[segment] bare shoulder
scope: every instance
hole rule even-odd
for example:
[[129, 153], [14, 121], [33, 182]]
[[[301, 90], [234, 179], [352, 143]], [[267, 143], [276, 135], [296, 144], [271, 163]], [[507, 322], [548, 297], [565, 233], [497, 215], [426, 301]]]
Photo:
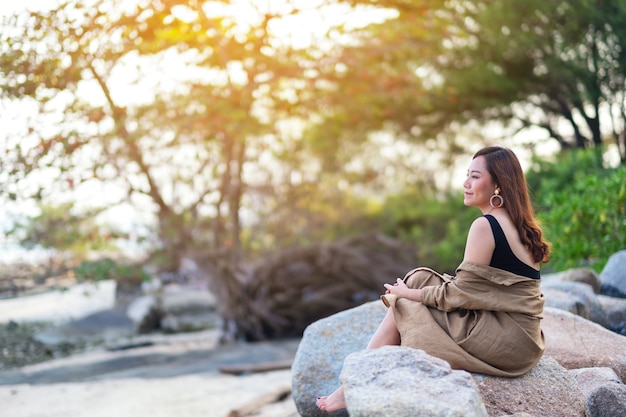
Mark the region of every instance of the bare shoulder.
[[479, 263], [484, 264], [489, 264], [495, 247], [495, 240], [489, 222], [486, 218], [481, 216], [473, 221], [468, 233], [464, 257], [464, 261]]
[[476, 218], [472, 223], [469, 230], [469, 233], [476, 232], [481, 232], [483, 233], [488, 231], [491, 232], [491, 227], [489, 222], [487, 218], [483, 216]]

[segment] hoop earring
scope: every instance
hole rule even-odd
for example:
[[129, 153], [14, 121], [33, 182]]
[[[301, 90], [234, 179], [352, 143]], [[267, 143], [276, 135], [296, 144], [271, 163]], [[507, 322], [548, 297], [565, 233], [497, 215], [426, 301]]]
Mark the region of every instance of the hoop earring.
[[[499, 208], [503, 206], [504, 205], [504, 201], [503, 197], [499, 195], [499, 191], [497, 188], [494, 193], [495, 194], [491, 196], [489, 203], [491, 207], [495, 208]], [[498, 204], [494, 204], [494, 199], [496, 198], [500, 199], [499, 200]]]

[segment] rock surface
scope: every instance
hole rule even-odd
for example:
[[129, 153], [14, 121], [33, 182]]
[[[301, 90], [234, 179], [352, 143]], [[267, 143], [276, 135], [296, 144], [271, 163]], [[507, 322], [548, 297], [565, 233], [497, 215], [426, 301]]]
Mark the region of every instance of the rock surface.
[[591, 416], [603, 417], [626, 416], [626, 387], [612, 369], [608, 368], [585, 368], [571, 371], [587, 399], [587, 407]]
[[552, 357], [561, 365], [567, 369], [574, 369], [594, 367], [607, 367], [613, 369], [622, 381], [626, 381], [626, 337], [610, 331], [597, 324], [576, 315], [554, 308], [545, 308], [542, 326], [546, 340], [546, 350], [544, 355]]
[[[373, 334], [378, 324], [386, 314], [386, 309], [381, 302], [370, 302], [349, 310], [344, 311], [313, 323], [305, 330], [302, 341], [299, 346], [292, 367], [292, 393], [298, 412], [303, 416], [325, 416], [328, 414], [321, 411], [314, 405], [317, 397], [329, 394], [339, 386], [339, 377], [343, 364], [344, 359], [350, 354], [364, 348]], [[341, 339], [344, 343], [336, 343]]]
[[345, 388], [345, 395], [350, 417], [417, 417], [421, 416], [438, 417], [487, 417], [488, 415], [475, 382], [468, 372], [451, 369], [447, 362], [433, 357], [420, 350], [396, 346], [387, 346], [374, 350], [362, 350], [349, 355], [346, 359], [340, 376]]
[[626, 336], [626, 298], [619, 298], [602, 295], [598, 295], [598, 299], [601, 304], [604, 311], [605, 310], [608, 327], [611, 330], [622, 335]]
[[481, 396], [486, 406], [490, 416], [500, 416], [519, 413], [525, 413], [531, 416], [576, 416], [585, 417], [586, 407], [584, 396], [579, 387], [575, 378], [552, 358], [544, 356], [537, 365], [527, 374], [517, 378], [506, 378], [472, 374], [478, 384]]
[[626, 281], [625, 277], [626, 271], [626, 250], [622, 250], [612, 255], [603, 269], [600, 275], [600, 277], [602, 288], [601, 292], [606, 295], [626, 298]]
[[545, 299], [545, 307], [554, 307], [562, 309], [592, 321], [604, 327], [609, 328], [608, 323], [607, 316], [596, 294], [591, 286], [587, 284], [579, 282], [547, 282], [542, 284], [542, 289]]
[[[538, 365], [524, 377], [509, 379], [473, 374], [490, 416], [518, 415], [543, 416], [559, 415], [586, 416], [588, 404], [599, 404], [603, 402], [586, 398], [575, 377], [567, 370], [592, 367], [610, 368], [619, 378], [618, 386], [622, 387], [626, 372], [626, 337], [614, 333], [586, 319], [558, 309], [546, 308], [543, 327], [546, 338], [546, 353]], [[308, 327], [299, 346], [292, 367], [292, 392], [298, 412], [304, 417], [320, 417], [326, 415], [315, 406], [316, 397], [329, 394], [336, 388], [341, 380], [346, 388], [346, 397], [351, 417], [358, 409], [358, 416], [368, 414], [356, 404], [357, 410], [351, 410], [349, 387], [369, 384], [388, 372], [402, 372], [395, 367], [401, 357], [380, 359], [375, 366], [363, 366], [362, 370], [351, 361], [364, 349], [386, 311], [381, 302], [371, 302], [315, 322]], [[382, 398], [397, 400], [405, 395], [405, 391], [381, 378], [378, 389], [388, 388]], [[626, 401], [626, 396], [621, 395], [621, 388], [604, 387], [593, 392], [607, 397], [606, 402], [614, 395], [614, 402]], [[379, 411], [385, 407], [385, 401], [374, 398], [368, 402], [368, 407]], [[347, 410], [335, 412], [334, 416], [347, 416]], [[598, 416], [605, 411], [600, 407], [593, 416]], [[406, 409], [403, 401], [398, 409]], [[422, 380], [417, 385], [430, 383]], [[371, 402], [382, 401], [378, 405]], [[436, 362], [440, 359], [430, 357]], [[471, 411], [478, 412], [479, 407]], [[342, 371], [347, 366], [349, 370]]]
[[601, 282], [599, 276], [596, 272], [589, 268], [573, 268], [564, 272], [560, 278], [563, 282], [577, 282], [586, 284], [592, 287], [594, 293], [599, 294], [601, 290]]

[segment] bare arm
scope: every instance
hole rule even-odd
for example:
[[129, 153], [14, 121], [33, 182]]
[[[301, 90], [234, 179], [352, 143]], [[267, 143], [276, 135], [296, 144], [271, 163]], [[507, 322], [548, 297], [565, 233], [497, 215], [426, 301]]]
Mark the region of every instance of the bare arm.
[[485, 265], [489, 265], [495, 248], [495, 242], [489, 221], [483, 217], [478, 217], [472, 224], [468, 233], [463, 261], [471, 262]]
[[[472, 224], [468, 233], [463, 261], [472, 262], [485, 265], [489, 265], [495, 246], [495, 242], [489, 221], [483, 217], [478, 217]], [[421, 290], [409, 288], [402, 279], [398, 278], [395, 284], [384, 284], [387, 294], [394, 294], [400, 298], [405, 298], [421, 302]]]

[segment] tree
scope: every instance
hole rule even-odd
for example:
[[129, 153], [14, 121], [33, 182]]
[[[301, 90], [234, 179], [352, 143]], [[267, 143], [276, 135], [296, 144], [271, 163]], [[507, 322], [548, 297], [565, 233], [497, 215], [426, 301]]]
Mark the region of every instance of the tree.
[[[1, 41], [0, 82], [4, 99], [34, 102], [40, 112], [19, 135], [8, 139], [1, 168], [5, 194], [41, 197], [45, 189], [36, 180], [36, 172], [59, 179], [53, 192], [73, 190], [97, 180], [119, 183], [126, 193], [116, 198], [153, 207], [165, 253], [174, 262], [192, 241], [211, 247], [240, 247], [240, 209], [246, 202], [263, 216], [273, 207], [286, 207], [289, 198], [310, 194], [310, 188], [337, 181], [375, 195], [388, 192], [389, 169], [398, 184], [418, 184], [425, 189], [436, 188], [441, 166], [450, 165], [478, 136], [467, 130], [471, 122], [501, 120], [521, 129], [539, 125], [564, 146], [595, 147], [613, 137], [624, 159], [624, 108], [623, 7], [619, 3], [584, 0], [559, 3], [559, 7], [538, 2], [459, 2], [375, 0], [326, 0], [310, 8], [348, 7], [353, 11], [375, 11], [378, 18], [359, 25], [347, 18], [343, 27], [329, 27], [326, 42], [300, 50], [280, 40], [275, 23], [303, 12], [288, 1], [280, 8], [261, 10], [256, 2], [157, 1], [147, 5], [100, 0], [89, 3], [70, 1], [54, 9], [11, 16], [4, 21]], [[380, 138], [406, 149], [389, 158], [381, 157]], [[120, 88], [120, 72], [137, 65], [142, 72]], [[130, 101], [127, 90], [150, 84], [150, 95]], [[248, 23], [232, 18], [243, 4], [254, 12]], [[302, 138], [281, 128], [286, 121], [305, 129]], [[164, 72], [178, 61], [175, 74]]]
[[[344, 135], [357, 135], [364, 138], [373, 131], [385, 129], [414, 143], [426, 143], [428, 150], [444, 149], [450, 156], [462, 149], [472, 123], [486, 124], [497, 120], [510, 128], [510, 135], [538, 127], [563, 148], [586, 148], [612, 144], [617, 149], [622, 161], [626, 161], [626, 98], [624, 94], [626, 78], [626, 5], [619, 1], [579, 0], [548, 2], [538, 0], [524, 1], [447, 1], [345, 0], [338, 3], [379, 8], [380, 12], [393, 11], [387, 20], [351, 32], [351, 43], [335, 55], [325, 75], [331, 85], [328, 111], [310, 135], [317, 141], [329, 128]], [[340, 97], [354, 91], [358, 99], [348, 103]], [[353, 126], [349, 133], [343, 128], [347, 125]], [[359, 94], [359, 90], [375, 94]]]
[[[249, 181], [246, 171], [281, 138], [274, 125], [277, 112], [289, 104], [284, 95], [285, 87], [300, 79], [305, 56], [284, 43], [279, 43], [269, 27], [282, 15], [270, 10], [256, 10], [251, 23], [241, 24], [232, 16], [239, 11], [227, 2], [214, 2], [165, 0], [143, 3], [102, 0], [83, 2], [70, 0], [50, 10], [30, 11], [5, 18], [0, 41], [0, 84], [4, 101], [34, 102], [38, 113], [18, 135], [7, 138], [0, 169], [5, 196], [44, 199], [61, 192], [69, 193], [98, 181], [117, 184], [124, 192], [107, 205], [124, 201], [153, 208], [167, 269], [176, 269], [182, 254], [193, 244], [210, 248], [229, 247], [235, 264], [240, 243], [240, 209], [245, 193], [253, 192], [256, 185], [264, 193], [268, 187]], [[144, 97], [131, 97], [133, 91], [144, 91]], [[289, 9], [286, 14], [298, 13], [298, 9]], [[46, 181], [36, 181], [44, 173]]]
[[[311, 115], [304, 137], [305, 143], [315, 154], [322, 155], [325, 171], [342, 170], [347, 162], [361, 155], [358, 151], [376, 143], [379, 151], [365, 162], [374, 169], [362, 169], [362, 177], [371, 177], [372, 172], [383, 168], [374, 163], [381, 158], [378, 137], [382, 135], [405, 148], [395, 160], [387, 161], [397, 172], [399, 178], [407, 176], [407, 184], [416, 181], [432, 190], [436, 185], [427, 184], [428, 178], [424, 173], [445, 169], [455, 157], [465, 150], [464, 138], [456, 138], [452, 133], [456, 128], [453, 117], [440, 111], [442, 95], [431, 67], [442, 53], [440, 42], [446, 33], [448, 22], [437, 14], [442, 1], [362, 1], [338, 0], [337, 4], [347, 4], [356, 9], [375, 11], [381, 18], [366, 25], [345, 25], [330, 34], [335, 43], [333, 53], [328, 55], [317, 69], [315, 84], [317, 88], [316, 96], [323, 100], [322, 111]], [[424, 159], [438, 159], [440, 163], [426, 164]]]
[[624, 93], [626, 71], [623, 47], [626, 41], [626, 8], [621, 1], [576, 0], [562, 1], [557, 4], [539, 1], [517, 2], [486, 2], [482, 1], [466, 2], [456, 7], [463, 17], [455, 35], [449, 42], [449, 52], [438, 68], [444, 76], [446, 86], [458, 94], [458, 107], [450, 106], [450, 111], [464, 112], [467, 117], [477, 117], [484, 121], [494, 117], [513, 122], [520, 129], [535, 126], [541, 127], [564, 148], [580, 148], [598, 147], [613, 141], [619, 151], [622, 161], [626, 161], [626, 119]]

